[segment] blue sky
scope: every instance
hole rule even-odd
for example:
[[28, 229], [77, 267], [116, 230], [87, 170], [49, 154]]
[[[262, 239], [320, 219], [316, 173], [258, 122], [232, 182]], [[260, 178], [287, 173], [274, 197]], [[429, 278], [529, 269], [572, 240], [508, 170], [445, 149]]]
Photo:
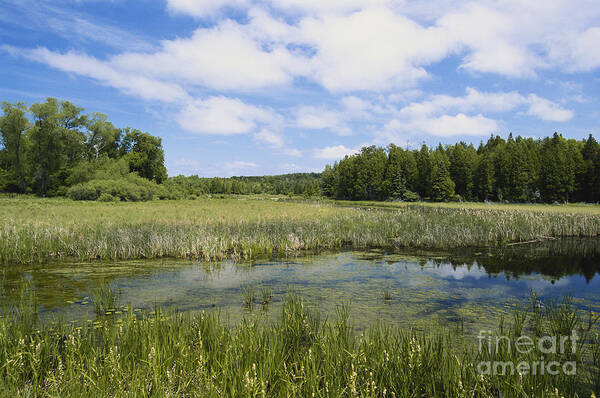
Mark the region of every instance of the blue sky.
[[570, 138], [583, 138], [597, 131], [600, 119], [600, 8], [597, 0], [497, 1], [409, 0], [57, 0], [0, 0], [0, 100], [34, 102], [53, 96], [83, 106], [87, 112], [103, 112], [118, 127], [131, 126], [162, 137], [169, 174], [213, 176], [277, 174], [304, 171], [321, 171], [324, 165], [370, 144], [414, 147], [461, 141], [477, 143], [493, 134], [541, 137], [557, 131]]

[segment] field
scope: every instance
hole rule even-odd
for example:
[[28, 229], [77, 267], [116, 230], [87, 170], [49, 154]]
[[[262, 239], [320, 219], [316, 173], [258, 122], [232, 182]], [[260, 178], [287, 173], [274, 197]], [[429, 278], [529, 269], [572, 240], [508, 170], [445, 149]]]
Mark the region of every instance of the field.
[[446, 249], [470, 246], [492, 246], [510, 243], [569, 236], [600, 237], [600, 206], [570, 205], [560, 206], [544, 205], [426, 204], [308, 201], [263, 197], [224, 199], [202, 199], [190, 201], [161, 201], [126, 203], [76, 202], [64, 199], [0, 198], [0, 264], [44, 262], [59, 259], [79, 260], [155, 258], [159, 257], [194, 258], [209, 260], [231, 258], [235, 260], [264, 256], [281, 256], [302, 251], [352, 247], [356, 249], [376, 248], [401, 248]]

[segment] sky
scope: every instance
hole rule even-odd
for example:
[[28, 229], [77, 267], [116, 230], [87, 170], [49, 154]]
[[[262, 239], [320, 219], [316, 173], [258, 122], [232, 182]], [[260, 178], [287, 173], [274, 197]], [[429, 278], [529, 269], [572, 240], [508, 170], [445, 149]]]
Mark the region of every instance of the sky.
[[597, 0], [493, 1], [409, 0], [0, 0], [0, 100], [33, 103], [52, 97], [71, 101], [91, 112], [104, 112], [117, 127], [132, 127], [162, 137], [168, 173], [207, 176], [257, 175], [320, 171], [324, 166], [365, 146], [394, 144], [409, 148], [466, 141], [477, 145], [492, 134], [543, 137], [558, 132], [569, 138], [583, 139], [592, 133], [599, 138], [600, 105], [600, 5]]

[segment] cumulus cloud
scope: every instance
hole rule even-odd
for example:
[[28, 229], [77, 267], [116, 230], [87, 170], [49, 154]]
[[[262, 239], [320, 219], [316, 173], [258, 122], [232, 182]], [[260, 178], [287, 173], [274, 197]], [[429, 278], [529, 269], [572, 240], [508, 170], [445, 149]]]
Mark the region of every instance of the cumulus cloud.
[[520, 107], [528, 107], [527, 114], [548, 121], [567, 121], [572, 118], [573, 112], [552, 101], [530, 94], [525, 96], [515, 91], [507, 92], [483, 92], [473, 88], [467, 87], [465, 96], [433, 95], [423, 101], [411, 103], [397, 111], [401, 117], [417, 119], [448, 112], [501, 112], [512, 111]]
[[172, 102], [188, 99], [187, 93], [177, 84], [156, 79], [152, 79], [135, 73], [124, 73], [114, 68], [108, 64], [88, 55], [73, 52], [61, 53], [51, 51], [45, 48], [38, 48], [30, 51], [22, 51], [23, 55], [29, 58], [46, 64], [62, 71], [74, 73], [95, 79], [105, 85], [117, 88], [128, 94], [137, 96], [144, 99]]
[[129, 71], [163, 79], [168, 79], [221, 90], [249, 90], [292, 83], [291, 82], [295, 73], [300, 73], [302, 62], [283, 45], [274, 44], [266, 51], [260, 41], [253, 38], [252, 33], [253, 26], [244, 26], [230, 20], [226, 20], [211, 28], [199, 28], [189, 37], [162, 42], [161, 50], [153, 53], [123, 53], [111, 59], [109, 63], [121, 70]]
[[225, 7], [240, 7], [248, 4], [248, 1], [244, 0], [167, 0], [168, 9], [173, 12], [187, 14], [197, 17], [204, 17], [213, 16]]
[[462, 113], [454, 115], [445, 115], [434, 117], [427, 117], [405, 120], [393, 119], [385, 125], [383, 130], [382, 135], [378, 141], [383, 137], [388, 140], [397, 143], [397, 136], [400, 135], [402, 144], [407, 140], [407, 133], [413, 134], [427, 134], [435, 136], [444, 137], [463, 135], [480, 136], [487, 135], [498, 132], [499, 128], [499, 123], [495, 120], [486, 117], [480, 114], [473, 116], [469, 116]]
[[313, 157], [317, 159], [333, 160], [337, 160], [342, 158], [348, 155], [352, 155], [358, 153], [360, 149], [354, 148], [356, 149], [348, 148], [343, 145], [336, 145], [332, 146], [328, 146], [323, 148], [319, 148], [314, 150]]
[[247, 104], [238, 99], [221, 96], [209, 98], [205, 100], [195, 100], [184, 106], [176, 117], [177, 122], [185, 130], [193, 133], [223, 135], [230, 135], [250, 133], [260, 125], [272, 123], [277, 120], [277, 115], [271, 110]]
[[571, 120], [574, 114], [571, 110], [564, 109], [559, 105], [553, 102], [535, 95], [531, 94], [527, 99], [530, 105], [527, 113], [543, 120], [559, 122], [563, 122]]
[[349, 135], [353, 133], [347, 125], [344, 120], [343, 114], [339, 111], [327, 109], [322, 107], [306, 106], [301, 106], [296, 112], [296, 123], [298, 127], [309, 129], [328, 129], [339, 135]]

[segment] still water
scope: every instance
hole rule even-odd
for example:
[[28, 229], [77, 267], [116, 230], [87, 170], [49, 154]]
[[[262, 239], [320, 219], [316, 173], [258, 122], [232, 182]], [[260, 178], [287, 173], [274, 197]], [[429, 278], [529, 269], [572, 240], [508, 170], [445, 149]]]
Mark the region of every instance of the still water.
[[[350, 304], [350, 322], [359, 330], [378, 321], [421, 329], [433, 324], [459, 325], [468, 331], [497, 323], [502, 316], [509, 316], [514, 305], [527, 305], [531, 290], [537, 291], [545, 305], [569, 295], [578, 307], [600, 313], [600, 246], [598, 239], [564, 239], [532, 245], [517, 245], [501, 249], [473, 249], [448, 252], [420, 252], [388, 253], [381, 251], [323, 253], [293, 258], [234, 263], [228, 261], [213, 263], [167, 260], [35, 265], [4, 268], [1, 277], [3, 303], [10, 303], [25, 280], [35, 292], [43, 317], [77, 320], [94, 318], [93, 291], [100, 283], [109, 282], [119, 293], [119, 304], [150, 311], [157, 305], [174, 307], [180, 311], [218, 311], [228, 322], [235, 323], [243, 317], [276, 319], [285, 296], [292, 291], [303, 298], [307, 304], [320, 312], [322, 318], [334, 317], [336, 308], [341, 304]], [[245, 304], [245, 289], [254, 290], [255, 298], [251, 309]], [[262, 291], [267, 287], [273, 297], [268, 305], [262, 305]]]

